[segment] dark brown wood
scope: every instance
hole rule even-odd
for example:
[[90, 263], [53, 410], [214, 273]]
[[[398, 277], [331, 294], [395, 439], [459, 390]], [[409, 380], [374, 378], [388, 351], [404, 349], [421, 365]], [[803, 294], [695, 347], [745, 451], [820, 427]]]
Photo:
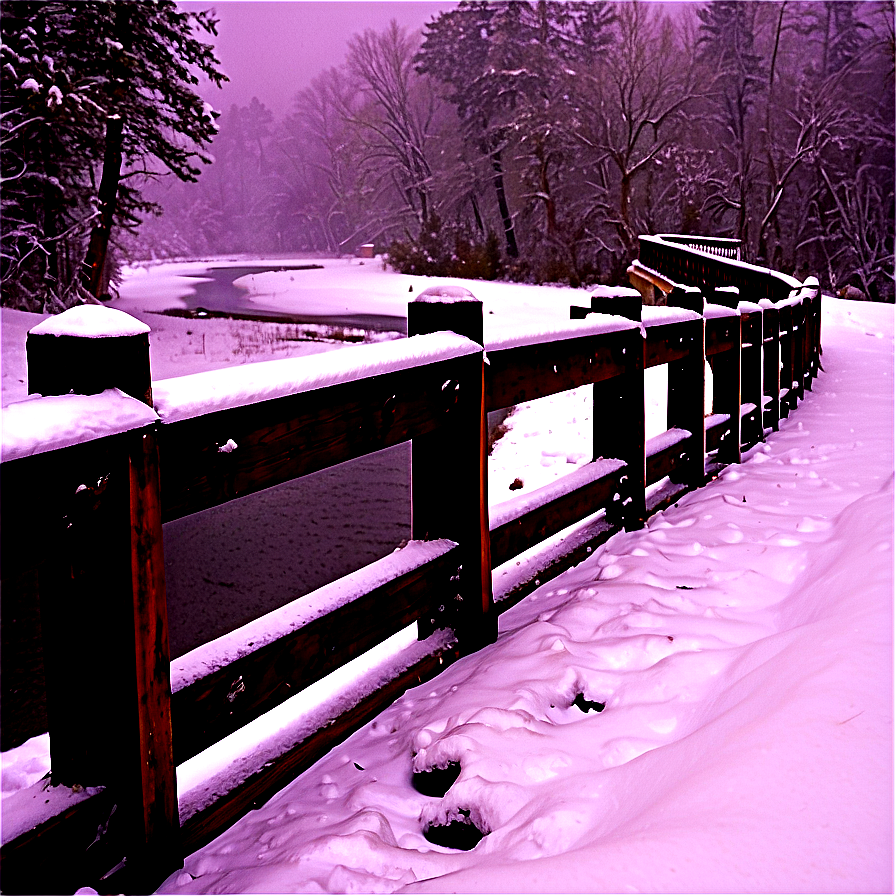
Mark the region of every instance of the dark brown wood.
[[677, 282], [700, 286], [708, 296], [719, 286], [737, 286], [743, 299], [756, 301], [766, 296], [775, 303], [786, 299], [796, 284], [793, 279], [775, 271], [740, 263], [731, 263], [728, 258], [715, 255], [713, 247], [706, 242], [698, 249], [699, 243], [705, 238], [681, 236], [639, 236], [639, 260], [642, 265]]
[[[163, 514], [166, 522], [437, 430], [448, 433], [455, 430], [464, 402], [457, 401], [457, 391], [477, 393], [477, 381], [471, 380], [471, 367], [481, 364], [480, 355], [455, 358], [204, 415], [164, 425], [159, 440], [164, 483]], [[231, 439], [238, 446], [232, 451], [220, 451]]]
[[784, 303], [778, 307], [778, 313], [780, 356], [780, 413], [782, 418], [787, 418], [790, 412], [795, 406], [795, 397], [793, 388], [794, 370], [793, 350], [794, 346], [793, 331], [793, 310], [791, 305]]
[[[497, 639], [497, 617], [493, 603], [487, 498], [487, 423], [484, 360], [483, 355], [471, 355], [463, 359], [465, 367], [447, 393], [455, 413], [449, 439], [444, 434], [432, 432], [413, 439], [411, 478], [411, 525], [413, 538], [420, 539], [448, 538], [461, 545], [460, 605], [447, 606], [444, 618], [436, 622], [437, 627], [452, 627], [457, 634], [463, 649], [472, 651]], [[474, 299], [440, 302], [424, 293], [409, 305], [408, 336], [423, 335], [429, 327], [437, 325], [482, 344], [482, 304]]]
[[458, 590], [453, 580], [458, 575], [460, 548], [454, 550], [374, 589], [362, 596], [207, 675], [172, 695], [176, 762], [183, 762], [386, 639], [422, 616], [428, 619], [437, 614], [439, 604], [451, 604]]
[[[680, 361], [690, 357], [697, 337], [694, 325], [699, 325], [700, 331], [699, 339], [702, 352], [702, 336], [703, 322], [700, 320], [653, 325], [645, 327], [646, 335], [644, 351], [644, 365], [645, 369], [664, 364]], [[690, 329], [682, 324], [691, 324]]]
[[793, 407], [804, 398], [805, 385], [806, 305], [803, 301], [792, 306], [793, 338], [793, 345], [792, 349], [793, 363], [794, 396]]
[[625, 470], [620, 469], [611, 474], [589, 483], [492, 530], [490, 534], [492, 563], [496, 567], [552, 535], [609, 505], [614, 495], [620, 488], [620, 480]]
[[[729, 437], [731, 429], [730, 419], [725, 419], [726, 415], [721, 415], [723, 419], [717, 420], [707, 420], [706, 429], [706, 450], [708, 454], [721, 449]], [[722, 457], [718, 459], [722, 462]]]
[[640, 322], [642, 311], [642, 297], [636, 290], [630, 289], [626, 293], [609, 296], [604, 296], [597, 294], [591, 296], [591, 310], [595, 312], [620, 316], [630, 320]]
[[647, 454], [646, 461], [646, 480], [648, 485], [652, 485], [667, 476], [680, 483], [683, 477], [681, 471], [687, 469], [689, 462], [689, 437], [683, 435], [680, 439], [659, 450]]
[[[108, 546], [92, 537], [89, 530], [94, 517], [102, 516], [115, 484], [110, 474], [117, 468], [119, 481], [126, 482], [126, 467], [116, 459], [125, 455], [120, 437], [111, 437], [0, 463], [0, 517], [5, 523], [0, 530], [0, 569], [3, 577], [2, 612], [4, 636], [18, 634], [23, 655], [18, 656], [39, 670], [44, 725], [40, 731], [31, 730], [40, 719], [34, 720], [28, 715], [30, 695], [15, 688], [16, 677], [6, 665], [18, 660], [15, 653], [4, 650], [0, 655], [2, 663], [2, 727], [4, 736], [20, 740], [47, 730], [46, 685], [44, 681], [44, 642], [54, 653], [57, 642], [63, 654], [50, 660], [50, 679], [61, 682], [62, 694], [55, 687], [51, 710], [56, 731], [57, 775], [69, 776], [65, 766], [73, 767], [72, 783], [85, 783], [84, 765], [97, 744], [80, 726], [90, 726], [88, 707], [105, 684], [102, 666], [94, 671], [100, 678], [90, 687], [74, 681], [68, 663], [72, 652], [76, 663], [89, 662], [79, 638], [72, 638], [72, 632], [97, 632], [103, 623], [97, 593], [89, 584], [82, 588], [76, 574], [95, 557], [94, 567], [116, 547], [115, 533]], [[82, 695], [84, 700], [69, 699], [68, 688]], [[71, 598], [80, 589], [83, 602]], [[73, 732], [68, 744], [66, 731]]]
[[[45, 334], [29, 332], [26, 340], [27, 380], [29, 394], [51, 395], [76, 394], [96, 394], [110, 388], [116, 388], [152, 407], [152, 388], [149, 349], [149, 337], [147, 333], [102, 337]], [[143, 325], [134, 320], [135, 328]], [[62, 320], [67, 312], [63, 312], [58, 319]], [[127, 318], [124, 312], [115, 312]]]
[[593, 437], [593, 458], [618, 458], [626, 462], [627, 467], [620, 479], [619, 501], [608, 509], [608, 515], [613, 522], [622, 522], [628, 531], [642, 527], [646, 519], [645, 497], [646, 479], [645, 452], [644, 346], [644, 340], [639, 330], [631, 330], [628, 335], [622, 362], [626, 370], [621, 376], [594, 384], [592, 421]]
[[765, 397], [763, 412], [763, 426], [778, 431], [781, 413], [780, 406], [780, 363], [779, 310], [776, 306], [766, 304], [763, 308], [763, 393]]
[[[62, 786], [106, 786], [118, 807], [105, 832], [106, 842], [119, 844], [117, 860], [128, 854], [132, 874], [147, 873], [143, 887], [155, 886], [179, 864], [176, 788], [168, 710], [168, 654], [157, 465], [153, 428], [144, 428], [3, 464], [3, 514], [12, 512], [42, 547], [23, 550], [24, 561], [38, 569], [53, 783]], [[4, 528], [4, 554], [16, 549], [24, 540], [17, 528]]]
[[296, 745], [287, 753], [257, 772], [213, 804], [185, 821], [182, 830], [182, 848], [187, 855], [207, 844], [249, 811], [263, 804], [279, 790], [396, 700], [408, 689], [431, 679], [460, 655], [457, 647], [438, 651], [416, 663], [380, 689], [366, 697], [327, 726]]
[[702, 316], [704, 313], [706, 302], [705, 297], [699, 286], [689, 285], [678, 283], [667, 297], [666, 304], [670, 307], [676, 307], [696, 312]]
[[746, 404], [754, 404], [757, 410], [742, 417], [741, 430], [741, 447], [749, 448], [761, 441], [763, 433], [762, 416], [761, 410], [763, 397], [762, 374], [762, 310], [744, 311], [741, 315], [741, 379], [742, 401]]
[[719, 353], [733, 351], [739, 348], [740, 336], [740, 319], [738, 314], [733, 316], [711, 317], [706, 319], [705, 351], [708, 359]]
[[[704, 319], [677, 323], [679, 346], [689, 350], [683, 359], [669, 362], [668, 381], [667, 424], [669, 428], [679, 428], [689, 431], [691, 435], [687, 442], [685, 463], [674, 471], [673, 478], [692, 487], [698, 487], [704, 483], [704, 458], [705, 454], [704, 409], [705, 378], [704, 373], [705, 354], [704, 348]], [[648, 338], [652, 329], [648, 327]]]
[[489, 351], [486, 372], [486, 404], [488, 412], [621, 375], [626, 371], [625, 350], [631, 340], [629, 329], [604, 334], [555, 340], [534, 345]]
[[179, 823], [176, 778], [172, 738], [170, 667], [157, 434], [155, 428], [131, 434], [129, 465], [130, 566], [132, 597], [132, 671], [122, 669], [120, 674], [134, 677], [137, 692], [129, 699], [137, 720], [138, 738], [137, 750], [129, 758], [128, 780], [133, 782], [136, 826], [127, 853], [131, 885], [142, 881], [154, 888], [176, 868], [182, 867], [182, 856], [179, 851]]
[[713, 375], [713, 413], [726, 414], [730, 417], [720, 440], [717, 458], [722, 463], [739, 463], [741, 459], [741, 339], [740, 314], [728, 317], [708, 319], [706, 323], [707, 334], [712, 329], [715, 352], [706, 351]]

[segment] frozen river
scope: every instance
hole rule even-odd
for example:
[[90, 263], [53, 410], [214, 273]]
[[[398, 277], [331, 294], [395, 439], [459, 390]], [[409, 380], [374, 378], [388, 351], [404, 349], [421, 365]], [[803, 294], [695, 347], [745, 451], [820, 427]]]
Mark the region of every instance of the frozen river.
[[407, 334], [406, 317], [361, 312], [344, 314], [318, 315], [303, 313], [297, 308], [291, 311], [285, 311], [282, 306], [275, 303], [268, 303], [256, 296], [250, 300], [246, 289], [236, 284], [236, 280], [250, 275], [267, 273], [273, 270], [296, 271], [320, 270], [321, 264], [289, 264], [277, 269], [270, 266], [210, 267], [203, 272], [201, 277], [196, 279], [192, 294], [181, 297], [180, 302], [192, 311], [219, 313], [235, 316], [246, 316], [255, 319], [322, 324], [380, 331], [389, 331]]

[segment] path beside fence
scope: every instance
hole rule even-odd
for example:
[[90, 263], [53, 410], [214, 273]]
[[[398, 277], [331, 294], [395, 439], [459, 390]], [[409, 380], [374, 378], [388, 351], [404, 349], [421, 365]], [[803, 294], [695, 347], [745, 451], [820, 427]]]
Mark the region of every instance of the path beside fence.
[[[704, 484], [709, 465], [731, 463], [795, 408], [819, 369], [820, 295], [812, 285], [779, 304], [694, 307], [694, 291], [686, 295], [688, 308], [644, 309], [641, 322], [602, 313], [546, 331], [489, 339], [483, 331], [481, 304], [471, 297], [440, 288], [423, 294], [409, 307], [409, 338], [291, 361], [271, 362], [152, 383], [144, 329], [103, 308], [64, 314], [29, 337], [29, 388], [49, 396], [5, 408], [2, 515], [22, 524], [3, 528], [3, 587], [18, 587], [41, 601], [54, 795], [22, 830], [3, 832], [4, 889], [61, 891], [112, 871], [106, 887], [145, 889], [410, 687], [496, 638], [498, 616], [537, 586], [531, 579], [496, 605], [492, 592], [491, 568], [592, 513], [606, 511], [589, 548], [623, 526], [631, 531], [682, 491]], [[170, 670], [161, 526], [167, 522], [409, 439], [412, 451], [412, 536], [408, 547], [189, 654]], [[338, 717], [185, 818], [176, 803], [176, 766], [410, 624], [418, 625], [419, 643], [391, 678], [354, 697]], [[486, 500], [486, 413], [589, 383], [594, 386], [594, 461], [554, 487], [488, 510]], [[644, 441], [644, 368], [669, 364], [668, 432], [649, 442]], [[714, 372], [714, 415], [704, 421], [704, 361]], [[541, 582], [581, 559], [581, 546], [539, 573]], [[71, 632], [105, 632], [102, 644], [87, 652]]]

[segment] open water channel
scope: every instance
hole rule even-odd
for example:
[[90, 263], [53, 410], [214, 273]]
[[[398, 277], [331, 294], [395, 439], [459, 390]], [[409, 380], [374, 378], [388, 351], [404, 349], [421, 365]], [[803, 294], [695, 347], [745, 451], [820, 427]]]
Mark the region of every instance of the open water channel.
[[[391, 552], [410, 535], [410, 447], [408, 442], [164, 525], [164, 546], [171, 649], [173, 658]], [[236, 279], [271, 267], [212, 268], [196, 286], [196, 292], [183, 300], [192, 311], [295, 322], [318, 323], [406, 333], [406, 319], [391, 316], [360, 314], [323, 318], [296, 313], [292, 316], [247, 299], [246, 291], [233, 284]]]

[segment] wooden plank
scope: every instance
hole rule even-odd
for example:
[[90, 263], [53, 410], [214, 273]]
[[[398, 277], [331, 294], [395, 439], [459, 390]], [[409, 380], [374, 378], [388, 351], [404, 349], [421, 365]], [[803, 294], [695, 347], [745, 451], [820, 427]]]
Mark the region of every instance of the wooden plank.
[[491, 531], [491, 553], [493, 566], [497, 566], [589, 515], [607, 507], [612, 501], [613, 495], [620, 490], [620, 479], [624, 472], [623, 468], [584, 485], [531, 510], [523, 516], [509, 521]]
[[600, 381], [622, 374], [625, 370], [625, 352], [631, 340], [630, 331], [622, 330], [609, 333], [558, 340], [488, 352], [489, 363], [486, 367], [486, 407], [488, 412]]
[[252, 809], [264, 804], [269, 798], [396, 700], [408, 689], [431, 679], [460, 655], [456, 647], [438, 651], [422, 659], [396, 677], [387, 685], [366, 697], [337, 718], [330, 724], [296, 745], [287, 753], [257, 772], [213, 804], [185, 821], [182, 830], [182, 845], [186, 855], [207, 844]]
[[706, 339], [705, 351], [707, 357], [739, 348], [740, 344], [740, 321], [739, 316], [725, 316], [706, 319], [705, 341]]
[[795, 406], [794, 398], [792, 394], [792, 386], [794, 370], [794, 364], [793, 351], [794, 347], [793, 330], [793, 309], [791, 305], [786, 303], [779, 306], [778, 311], [778, 316], [780, 347], [780, 388], [779, 397], [781, 418], [786, 418]]
[[803, 400], [805, 391], [805, 382], [806, 360], [805, 355], [806, 333], [806, 303], [802, 302], [793, 306], [792, 312], [793, 328], [793, 379], [796, 384], [794, 388], [795, 393], [794, 408], [796, 403]]
[[449, 605], [457, 587], [451, 580], [458, 572], [460, 549], [455, 549], [382, 585], [326, 615], [316, 619], [218, 670], [212, 672], [174, 694], [172, 700], [175, 760], [181, 763], [376, 645], [422, 616], [427, 618], [440, 603]]
[[155, 429], [132, 434], [129, 463], [129, 488], [132, 651], [128, 668], [119, 671], [136, 686], [127, 709], [135, 716], [137, 740], [127, 773], [135, 800], [134, 829], [127, 850], [130, 880], [135, 884], [140, 879], [155, 887], [183, 863], [180, 852], [177, 790], [172, 738], [170, 666], [157, 440]]
[[[741, 332], [742, 336], [741, 361], [741, 380], [742, 402], [755, 405], [757, 409], [761, 408], [763, 398], [762, 337], [762, 311], [757, 310], [741, 313]], [[761, 413], [758, 411], [742, 417], [741, 428], [741, 446], [748, 448], [758, 443], [762, 438], [763, 433]]]
[[[168, 521], [428, 433], [440, 427], [452, 428], [457, 410], [457, 387], [470, 364], [470, 357], [460, 357], [230, 409], [164, 425], [160, 437], [164, 521]], [[230, 439], [237, 448], [222, 451]]]
[[119, 861], [123, 853], [121, 841], [110, 835], [108, 823], [114, 814], [115, 798], [109, 789], [90, 795], [6, 842], [0, 847], [3, 893], [30, 894], [73, 893], [78, 887], [91, 886], [97, 889], [101, 877]]
[[645, 326], [644, 368], [648, 368], [688, 358], [695, 343], [699, 340], [702, 354], [703, 328], [703, 320], [678, 322]]
[[687, 448], [687, 462], [674, 473], [684, 477], [681, 481], [693, 487], [699, 487], [704, 481], [705, 436], [704, 431], [704, 404], [705, 384], [704, 323], [703, 319], [696, 321], [687, 321], [677, 325], [685, 335], [679, 335], [680, 344], [688, 349], [686, 356], [669, 364], [668, 379], [667, 424], [671, 428], [677, 428], [691, 432]]
[[730, 417], [726, 414], [717, 414], [708, 420], [706, 426], [706, 447], [707, 453], [719, 450], [731, 433], [731, 424]]
[[763, 417], [763, 425], [776, 431], [779, 429], [780, 411], [780, 343], [778, 315], [780, 310], [775, 306], [766, 306], [763, 310], [763, 393], [765, 397]]
[[592, 437], [593, 460], [603, 457], [619, 458], [625, 461], [627, 468], [620, 481], [620, 501], [607, 510], [612, 522], [622, 521], [628, 531], [640, 528], [646, 520], [645, 495], [646, 480], [645, 451], [644, 344], [640, 331], [632, 330], [625, 356], [626, 370], [622, 376], [596, 383], [593, 388]]
[[652, 450], [649, 441], [647, 446], [646, 469], [647, 484], [651, 485], [668, 476], [674, 478], [678, 472], [687, 468], [688, 458], [687, 454], [688, 448], [689, 433], [683, 433], [681, 437], [658, 449]]
[[[721, 319], [727, 323], [723, 339], [719, 338], [719, 332], [716, 328], [717, 346], [723, 342], [729, 347], [710, 354], [707, 349], [707, 355], [713, 374], [713, 413], [728, 415], [729, 421], [718, 449], [718, 460], [723, 463], [739, 463], [741, 459], [741, 427], [740, 410], [742, 402], [741, 391], [741, 326], [740, 315]], [[707, 332], [711, 329], [707, 320]]]

